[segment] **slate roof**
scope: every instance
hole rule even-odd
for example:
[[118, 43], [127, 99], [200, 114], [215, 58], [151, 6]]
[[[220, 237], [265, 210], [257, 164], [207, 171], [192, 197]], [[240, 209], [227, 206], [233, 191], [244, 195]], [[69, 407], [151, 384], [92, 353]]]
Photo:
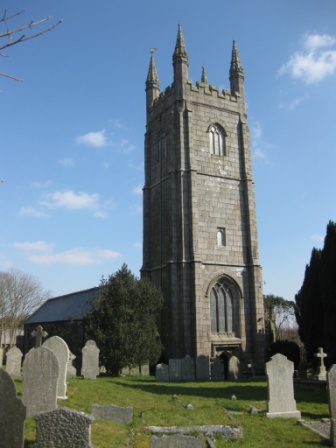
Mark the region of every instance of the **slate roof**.
[[43, 304], [25, 321], [25, 325], [38, 323], [55, 322], [73, 320], [82, 320], [87, 311], [89, 311], [91, 307], [91, 302], [97, 294], [99, 287], [88, 289], [49, 299]]

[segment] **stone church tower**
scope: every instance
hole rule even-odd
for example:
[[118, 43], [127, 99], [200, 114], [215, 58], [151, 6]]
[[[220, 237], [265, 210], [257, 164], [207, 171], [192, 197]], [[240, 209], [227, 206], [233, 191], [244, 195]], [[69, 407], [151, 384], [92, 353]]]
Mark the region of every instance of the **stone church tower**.
[[143, 264], [140, 275], [149, 278], [162, 289], [165, 300], [159, 323], [164, 349], [164, 358], [182, 358], [187, 354], [193, 357], [201, 355], [216, 356], [223, 354], [229, 357], [233, 354], [246, 364], [252, 361], [261, 369], [264, 364], [264, 319], [261, 266], [259, 262], [254, 190], [251, 165], [251, 154], [244, 95], [244, 74], [234, 41], [230, 70], [230, 90], [221, 90], [208, 82], [204, 67], [201, 80], [194, 85], [188, 77], [189, 60], [180, 24], [173, 59], [174, 82], [161, 93], [154, 58], [152, 53], [146, 83], [146, 97], [147, 119], [145, 139], [145, 160]]

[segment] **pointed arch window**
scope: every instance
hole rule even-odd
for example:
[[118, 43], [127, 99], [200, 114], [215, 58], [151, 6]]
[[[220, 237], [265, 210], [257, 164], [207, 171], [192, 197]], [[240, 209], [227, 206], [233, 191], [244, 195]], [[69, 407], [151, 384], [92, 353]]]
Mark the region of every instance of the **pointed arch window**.
[[225, 136], [224, 131], [220, 126], [216, 125], [211, 125], [209, 129], [209, 134], [210, 154], [219, 155], [225, 156]]
[[219, 281], [212, 288], [210, 294], [210, 301], [211, 323], [211, 333], [233, 333], [233, 294], [231, 289], [226, 283]]

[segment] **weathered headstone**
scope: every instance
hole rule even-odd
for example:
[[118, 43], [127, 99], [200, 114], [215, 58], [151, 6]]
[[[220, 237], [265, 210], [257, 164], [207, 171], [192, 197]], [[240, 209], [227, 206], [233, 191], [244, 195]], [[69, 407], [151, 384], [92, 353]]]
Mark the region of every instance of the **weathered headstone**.
[[57, 405], [57, 386], [59, 374], [59, 362], [56, 355], [49, 349], [45, 347], [40, 347], [35, 349], [30, 350], [24, 359], [22, 372], [23, 378], [23, 401], [27, 408], [27, 417], [34, 416], [38, 413], [50, 411], [55, 409]]
[[7, 352], [6, 359], [6, 371], [12, 376], [17, 376], [17, 377], [21, 376], [21, 368], [22, 358], [23, 354], [22, 354], [21, 350], [14, 346]]
[[211, 381], [224, 381], [224, 364], [221, 358], [218, 357], [217, 356], [211, 364]]
[[138, 366], [133, 366], [135, 367], [131, 367], [129, 370], [129, 375], [132, 376], [136, 376], [140, 374], [140, 367]]
[[40, 414], [35, 417], [36, 423], [36, 439], [35, 448], [57, 447], [60, 448], [91, 448], [91, 425], [93, 418], [91, 415], [85, 414], [69, 408], [58, 408], [58, 409]]
[[67, 394], [67, 383], [66, 385], [67, 368], [69, 360], [69, 354], [70, 352], [68, 346], [65, 341], [61, 338], [57, 336], [52, 336], [45, 341], [42, 346], [48, 348], [56, 355], [59, 362], [59, 374], [57, 394], [57, 399], [67, 399], [66, 392]]
[[181, 361], [181, 378], [183, 382], [191, 382], [195, 381], [195, 361], [188, 355], [186, 355]]
[[149, 376], [150, 374], [150, 369], [149, 364], [144, 364], [140, 366], [140, 374], [143, 376]]
[[156, 365], [155, 373], [156, 381], [159, 382], [169, 382], [169, 366], [166, 364], [161, 363]]
[[36, 328], [37, 329], [30, 334], [34, 337], [35, 337], [35, 348], [38, 348], [42, 346], [42, 338], [44, 338], [48, 336], [48, 332], [44, 331], [42, 326], [40, 325]]
[[96, 342], [92, 340], [88, 340], [85, 346], [82, 350], [82, 364], [81, 375], [86, 379], [95, 379], [99, 374], [99, 353], [100, 351], [96, 344]]
[[326, 369], [324, 363], [324, 358], [327, 357], [327, 354], [323, 352], [323, 348], [319, 347], [318, 350], [318, 352], [313, 355], [319, 359], [320, 364], [317, 368], [316, 377], [317, 380], [321, 381], [325, 381], [326, 379], [327, 374]]
[[210, 363], [209, 356], [201, 355], [196, 358], [196, 380], [199, 381], [209, 381], [210, 369]]
[[9, 373], [0, 367], [0, 442], [0, 446], [8, 448], [22, 448], [24, 445], [24, 423], [26, 416], [26, 406], [23, 404], [21, 399], [17, 397], [15, 384]]
[[92, 404], [91, 409], [91, 413], [95, 420], [103, 420], [112, 421], [119, 424], [128, 424], [132, 423], [133, 417], [133, 410], [132, 406], [122, 407], [111, 404], [112, 405], [102, 405]]
[[171, 435], [162, 437], [156, 436], [150, 436], [150, 448], [177, 448], [175, 447], [184, 448], [204, 448], [204, 436], [200, 434], [197, 437], [177, 434]]
[[72, 378], [76, 378], [77, 372], [75, 367], [73, 363], [76, 358], [76, 356], [71, 352], [69, 352], [69, 359], [67, 367], [67, 373], [66, 378], [68, 379]]
[[329, 369], [327, 375], [328, 387], [327, 385], [328, 396], [329, 406], [329, 410], [330, 418], [332, 419], [336, 419], [336, 364], [333, 364]]
[[240, 372], [240, 363], [239, 359], [235, 356], [231, 356], [230, 360], [229, 358], [228, 369], [228, 378], [231, 380], [236, 380], [239, 378]]
[[169, 359], [169, 378], [170, 382], [181, 382], [182, 372], [182, 367], [181, 359]]
[[266, 368], [268, 387], [268, 411], [266, 415], [270, 418], [284, 417], [301, 418], [301, 413], [296, 408], [296, 402], [294, 398], [294, 391], [293, 380], [294, 364], [283, 355], [279, 353], [272, 357], [270, 361], [266, 363]]

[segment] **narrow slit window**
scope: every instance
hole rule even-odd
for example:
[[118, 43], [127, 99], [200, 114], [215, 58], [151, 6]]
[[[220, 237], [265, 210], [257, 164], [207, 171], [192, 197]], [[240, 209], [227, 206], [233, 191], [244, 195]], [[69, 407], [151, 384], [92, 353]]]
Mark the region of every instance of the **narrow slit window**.
[[218, 228], [217, 231], [217, 245], [220, 246], [226, 246], [226, 235], [225, 228]]

